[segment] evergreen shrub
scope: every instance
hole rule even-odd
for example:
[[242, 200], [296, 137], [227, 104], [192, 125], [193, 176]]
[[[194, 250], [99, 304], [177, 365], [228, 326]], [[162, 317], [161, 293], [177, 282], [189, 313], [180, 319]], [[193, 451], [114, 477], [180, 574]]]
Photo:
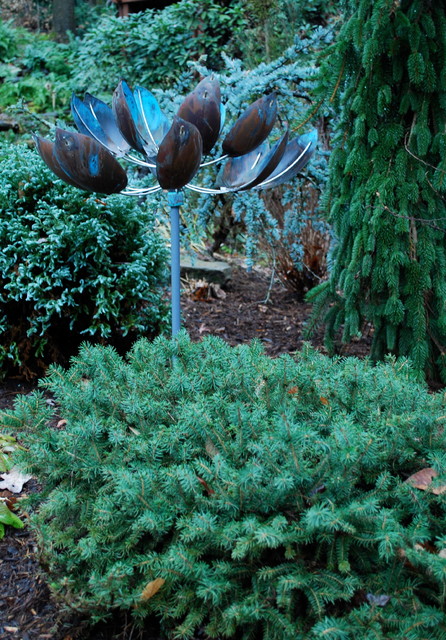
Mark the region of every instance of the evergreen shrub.
[[0, 103], [2, 111], [23, 101], [32, 112], [52, 111], [68, 106], [71, 93], [69, 83], [71, 69], [66, 60], [72, 49], [71, 45], [54, 42], [48, 35], [31, 33], [22, 28], [14, 27], [11, 23], [0, 21], [0, 79]]
[[354, 0], [345, 4], [344, 20], [336, 41], [325, 53], [321, 71], [321, 83], [328, 103], [338, 108], [339, 118], [330, 159], [326, 204], [337, 241], [334, 251], [334, 267], [329, 280], [311, 294], [317, 305], [317, 311], [324, 309], [327, 345], [331, 349], [338, 329], [343, 325], [343, 340], [347, 342], [361, 333], [366, 322], [374, 325], [372, 357], [378, 361], [387, 353], [411, 358], [417, 370], [436, 382], [446, 383], [446, 197], [446, 4], [427, 0], [380, 0], [372, 3], [367, 0]]
[[[110, 347], [84, 345], [68, 371], [53, 366], [44, 386], [55, 394], [63, 420], [56, 429], [49, 427], [50, 409], [40, 392], [19, 401], [14, 412], [2, 413], [1, 425], [20, 431], [28, 449], [19, 463], [44, 484], [32, 520], [43, 561], [50, 571], [52, 588], [67, 604], [95, 619], [109, 617], [116, 609], [131, 610], [138, 620], [153, 614], [161, 620], [163, 638], [192, 638], [199, 628], [210, 638], [308, 640], [312, 638], [378, 640], [443, 640], [446, 636], [445, 482], [446, 478], [445, 397], [431, 394], [415, 381], [409, 363], [392, 359], [379, 367], [353, 358], [332, 360], [306, 347], [301, 354], [270, 359], [257, 342], [233, 348], [214, 336], [195, 344], [182, 332], [174, 342], [163, 338], [137, 341], [125, 361]], [[432, 491], [418, 489], [405, 481], [410, 474], [431, 466], [439, 472]]]
[[166, 252], [163, 239], [153, 231], [154, 219], [151, 211], [122, 196], [113, 196], [104, 201], [66, 185], [54, 177], [37, 155], [26, 147], [4, 144], [0, 148], [0, 365], [4, 372], [11, 367], [18, 367], [25, 373], [30, 374], [64, 355], [73, 355], [83, 339], [121, 341], [126, 349], [138, 335], [155, 335], [163, 325], [166, 310], [163, 298]]
[[88, 91], [94, 94], [103, 94], [108, 97], [123, 77], [131, 84], [144, 86], [151, 90], [157, 86], [167, 86], [177, 79], [186, 68], [188, 61], [206, 54], [209, 64], [215, 69], [222, 64], [221, 52], [235, 34], [243, 31], [245, 21], [240, 1], [231, 2], [226, 8], [217, 0], [182, 0], [161, 10], [154, 9], [130, 15], [124, 19], [105, 15], [84, 34], [72, 56], [74, 70], [73, 87], [77, 91]]

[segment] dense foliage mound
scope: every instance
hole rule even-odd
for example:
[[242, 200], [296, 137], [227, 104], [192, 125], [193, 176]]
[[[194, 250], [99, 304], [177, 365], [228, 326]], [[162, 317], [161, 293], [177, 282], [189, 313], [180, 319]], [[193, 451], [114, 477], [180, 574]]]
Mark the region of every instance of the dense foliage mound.
[[155, 335], [163, 324], [166, 311], [163, 301], [163, 288], [166, 252], [162, 238], [152, 230], [154, 222], [153, 214], [122, 196], [111, 197], [104, 201], [66, 185], [54, 177], [35, 153], [23, 146], [5, 144], [0, 147], [0, 333], [1, 337], [0, 364], [4, 371], [12, 365], [28, 373], [59, 359], [64, 354], [76, 352], [80, 342], [85, 339], [119, 341], [125, 338], [126, 343], [140, 335]]
[[[48, 426], [49, 406], [39, 393], [21, 400], [13, 413], [2, 414], [2, 425], [21, 430], [29, 450], [21, 461], [44, 485], [33, 520], [43, 560], [50, 573], [54, 590], [71, 606], [95, 618], [107, 617], [116, 609], [131, 610], [138, 619], [152, 614], [160, 618], [165, 638], [190, 638], [201, 627], [210, 638], [250, 638], [282, 640], [326, 639], [401, 640], [444, 639], [446, 635], [445, 482], [446, 461], [444, 397], [430, 394], [414, 381], [409, 363], [393, 360], [375, 367], [358, 359], [332, 360], [309, 349], [294, 357], [266, 358], [259, 343], [233, 348], [213, 336], [195, 345], [182, 333], [177, 340], [138, 341], [125, 361], [110, 347], [84, 346], [68, 371], [53, 367], [44, 385], [56, 395], [62, 418], [56, 430]], [[409, 475], [430, 466], [440, 474], [425, 491], [406, 481]]]

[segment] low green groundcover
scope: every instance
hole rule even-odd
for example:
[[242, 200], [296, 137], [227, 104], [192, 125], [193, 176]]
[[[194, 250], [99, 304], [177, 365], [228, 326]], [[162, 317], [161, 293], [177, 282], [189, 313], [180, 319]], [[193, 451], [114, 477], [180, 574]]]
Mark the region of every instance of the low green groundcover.
[[[125, 361], [110, 347], [84, 346], [68, 371], [53, 367], [44, 385], [55, 394], [63, 421], [56, 430], [49, 425], [50, 409], [40, 393], [19, 400], [14, 412], [3, 414], [2, 423], [20, 430], [28, 448], [20, 462], [45, 485], [37, 498], [32, 520], [54, 592], [94, 620], [107, 617], [115, 610], [131, 610], [138, 620], [153, 614], [160, 620], [165, 638], [192, 638], [200, 628], [208, 637], [266, 640], [391, 640], [438, 640], [446, 638], [445, 597], [446, 593], [445, 444], [446, 403], [443, 393], [431, 394], [415, 380], [408, 362], [391, 360], [379, 367], [353, 358], [332, 360], [308, 348], [294, 357], [268, 358], [258, 343], [234, 348], [212, 336], [195, 345], [184, 333], [176, 340], [138, 341]], [[424, 468], [431, 484], [406, 480]]]

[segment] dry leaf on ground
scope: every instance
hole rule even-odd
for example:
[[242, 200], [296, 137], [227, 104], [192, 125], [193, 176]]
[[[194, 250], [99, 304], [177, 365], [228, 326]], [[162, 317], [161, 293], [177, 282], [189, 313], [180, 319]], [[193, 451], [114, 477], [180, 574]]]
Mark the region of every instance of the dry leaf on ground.
[[426, 491], [430, 491], [436, 495], [442, 494], [446, 492], [446, 485], [442, 485], [431, 487], [432, 483], [435, 478], [439, 475], [435, 469], [431, 468], [426, 468], [417, 472], [409, 477], [405, 482], [409, 484], [415, 488]]
[[13, 493], [19, 493], [22, 491], [23, 485], [27, 483], [31, 478], [32, 476], [27, 474], [23, 474], [20, 470], [15, 467], [13, 467], [8, 473], [0, 474], [0, 478], [4, 479], [0, 483], [0, 491], [5, 489], [10, 491]]
[[160, 578], [156, 578], [156, 579], [148, 583], [141, 594], [141, 600], [145, 601], [148, 600], [155, 595], [164, 584], [166, 579]]

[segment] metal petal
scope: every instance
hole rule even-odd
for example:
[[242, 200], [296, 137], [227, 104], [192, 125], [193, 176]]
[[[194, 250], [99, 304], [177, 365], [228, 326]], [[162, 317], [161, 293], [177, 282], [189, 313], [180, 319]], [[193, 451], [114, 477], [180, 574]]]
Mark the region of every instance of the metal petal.
[[288, 143], [284, 155], [273, 173], [256, 187], [259, 189], [275, 187], [283, 183], [288, 182], [295, 177], [298, 173], [309, 161], [315, 150], [317, 139], [317, 130], [314, 130], [309, 133], [294, 139]]
[[41, 156], [50, 168], [59, 177], [70, 184], [85, 190], [107, 194], [119, 192], [127, 186], [127, 178], [125, 172], [115, 159], [100, 143], [88, 136], [75, 132], [66, 131], [58, 128], [56, 132], [56, 139], [54, 144], [44, 139], [37, 138], [37, 147]]
[[200, 82], [197, 86], [185, 99], [180, 107], [177, 115], [181, 118], [195, 125], [201, 134], [203, 141], [203, 154], [208, 154], [215, 144], [218, 138], [221, 126], [221, 99], [220, 88], [218, 80], [211, 77], [207, 77]]
[[173, 118], [173, 124], [160, 145], [156, 160], [157, 168], [157, 177], [160, 185], [163, 189], [174, 190], [179, 189], [186, 185], [192, 178], [199, 168], [202, 156], [202, 138], [197, 128], [192, 124], [176, 116]]
[[138, 130], [137, 122], [141, 117], [133, 94], [130, 88], [126, 82], [121, 80], [114, 92], [112, 107], [114, 115], [120, 131], [127, 142], [130, 146], [140, 152], [144, 152], [145, 141], [141, 136]]
[[252, 188], [266, 179], [275, 169], [279, 163], [286, 149], [288, 138], [288, 130], [276, 143], [271, 150], [267, 142], [263, 143], [253, 151], [242, 156], [230, 158], [223, 167], [217, 179], [217, 185], [226, 187], [236, 190], [244, 190]]
[[54, 155], [54, 142], [38, 136], [33, 136], [36, 143], [36, 147], [41, 157], [47, 165], [53, 172], [55, 175], [67, 183], [78, 188], [82, 188], [80, 184], [76, 181], [71, 179], [69, 175], [64, 171], [59, 162]]
[[235, 123], [224, 139], [222, 146], [224, 152], [231, 156], [240, 156], [250, 152], [260, 145], [264, 141], [271, 131], [275, 123], [277, 112], [277, 101], [276, 94], [272, 93], [259, 99], [248, 107]]
[[111, 152], [119, 157], [123, 156], [129, 151], [130, 147], [122, 135], [115, 120], [112, 109], [102, 101], [88, 93], [86, 93], [84, 99], [84, 103], [91, 111], [99, 123], [108, 140], [111, 141], [114, 150]]
[[80, 132], [93, 138], [99, 142], [112, 153], [116, 155], [123, 155], [122, 150], [117, 147], [113, 140], [110, 139], [104, 131], [101, 125], [92, 111], [89, 106], [73, 94], [71, 101], [71, 110], [75, 124]]
[[145, 142], [145, 151], [148, 156], [156, 154], [161, 143], [170, 127], [169, 120], [162, 111], [154, 95], [148, 90], [142, 87], [136, 87], [134, 91], [134, 97], [138, 110], [139, 115], [137, 122], [138, 131]]

